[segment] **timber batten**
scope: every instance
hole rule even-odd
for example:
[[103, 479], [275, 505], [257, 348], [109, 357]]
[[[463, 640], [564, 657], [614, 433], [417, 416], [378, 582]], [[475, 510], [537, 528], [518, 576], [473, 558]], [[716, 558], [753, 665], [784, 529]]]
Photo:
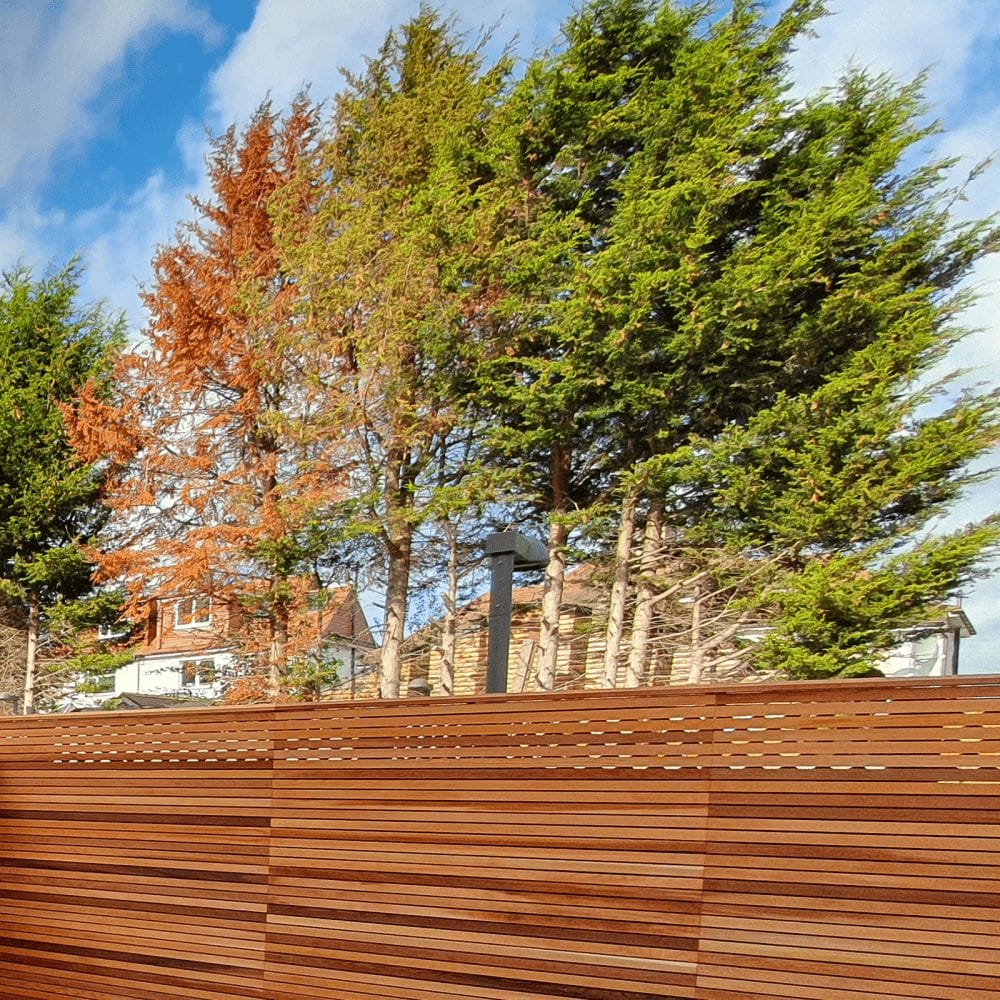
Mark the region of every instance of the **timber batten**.
[[510, 1000], [693, 998], [697, 1000], [993, 998], [1000, 964], [1000, 678], [957, 678], [662, 689], [0, 719], [0, 983], [8, 1000], [213, 1000], [339, 998]]

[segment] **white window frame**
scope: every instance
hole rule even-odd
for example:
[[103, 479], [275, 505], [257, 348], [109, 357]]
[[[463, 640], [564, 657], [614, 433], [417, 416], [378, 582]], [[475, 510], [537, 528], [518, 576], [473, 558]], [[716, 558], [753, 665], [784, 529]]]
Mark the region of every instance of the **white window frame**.
[[[211, 624], [211, 598], [202, 596], [179, 599], [175, 607], [174, 624], [177, 629], [205, 628]], [[190, 619], [186, 622], [181, 620], [184, 607], [189, 609]], [[199, 616], [203, 613], [203, 617]]]
[[[217, 680], [217, 666], [214, 657], [191, 657], [180, 661], [180, 680], [182, 688], [205, 687], [215, 684]], [[185, 678], [185, 673], [189, 666], [193, 673], [190, 681]], [[204, 678], [207, 673], [210, 679], [206, 680]]]

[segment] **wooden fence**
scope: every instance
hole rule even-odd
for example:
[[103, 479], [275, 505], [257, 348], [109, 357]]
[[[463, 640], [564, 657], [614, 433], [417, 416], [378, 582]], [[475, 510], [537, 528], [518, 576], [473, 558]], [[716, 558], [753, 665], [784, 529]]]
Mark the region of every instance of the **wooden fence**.
[[557, 1000], [636, 1000], [640, 998], [876, 1000], [986, 1000], [999, 996], [1000, 677], [649, 690], [191, 711], [73, 715], [0, 720], [0, 994], [7, 1000], [319, 1000]]

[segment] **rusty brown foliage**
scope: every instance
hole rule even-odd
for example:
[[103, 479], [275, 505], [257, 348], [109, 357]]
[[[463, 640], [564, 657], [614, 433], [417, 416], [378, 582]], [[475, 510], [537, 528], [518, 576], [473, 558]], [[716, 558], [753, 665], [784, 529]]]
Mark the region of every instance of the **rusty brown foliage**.
[[309, 578], [311, 552], [305, 537], [311, 517], [344, 486], [342, 471], [320, 444], [311, 420], [323, 387], [308, 383], [296, 345], [299, 299], [297, 283], [282, 269], [275, 241], [274, 198], [281, 190], [283, 215], [311, 212], [311, 186], [295, 182], [318, 137], [319, 110], [301, 97], [282, 119], [264, 104], [242, 132], [232, 128], [214, 142], [208, 168], [212, 195], [193, 201], [196, 220], [179, 228], [173, 242], [160, 248], [153, 262], [155, 279], [143, 298], [150, 315], [146, 343], [122, 356], [116, 372], [117, 396], [111, 401], [87, 394], [73, 422], [73, 443], [85, 458], [111, 462], [107, 499], [116, 513], [113, 533], [98, 556], [100, 580], [122, 582], [128, 591], [127, 615], [139, 616], [147, 599], [198, 592], [241, 603], [250, 624], [237, 638], [244, 653], [267, 665], [268, 691], [276, 696], [284, 663], [296, 652], [297, 634], [288, 626], [316, 583]]

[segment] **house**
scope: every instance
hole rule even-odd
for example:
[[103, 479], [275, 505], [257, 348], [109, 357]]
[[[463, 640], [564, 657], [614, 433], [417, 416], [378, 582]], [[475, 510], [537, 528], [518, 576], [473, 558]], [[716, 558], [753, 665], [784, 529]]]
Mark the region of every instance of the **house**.
[[[593, 566], [583, 565], [566, 574], [559, 625], [560, 641], [555, 680], [555, 690], [600, 688], [603, 684], [608, 585], [595, 577]], [[508, 674], [508, 692], [527, 692], [539, 690], [535, 672], [542, 591], [542, 584], [514, 588]], [[489, 594], [484, 594], [459, 610], [453, 685], [453, 694], [463, 696], [485, 693], [488, 636]], [[430, 684], [432, 694], [444, 693], [440, 623], [435, 623], [409, 639], [404, 667], [403, 687], [421, 679]], [[646, 679], [648, 685], [680, 684], [688, 682], [692, 663], [691, 650], [679, 642], [660, 639], [651, 644]], [[767, 679], [738, 661], [710, 668], [703, 676], [706, 681], [735, 683], [747, 680]], [[625, 655], [619, 664], [616, 686], [626, 685]]]
[[[227, 680], [240, 671], [238, 639], [252, 622], [245, 610], [233, 599], [197, 595], [149, 601], [132, 662], [115, 671], [113, 685], [109, 684], [106, 698], [128, 695], [160, 695], [213, 699], [221, 696]], [[326, 601], [314, 610], [306, 611], [294, 618], [289, 629], [296, 644], [329, 662], [338, 661], [338, 673], [346, 677], [361, 652], [375, 646], [361, 606], [352, 588], [346, 586], [328, 592]]]
[[233, 664], [234, 636], [240, 627], [241, 611], [234, 602], [200, 595], [148, 601], [146, 615], [139, 627], [134, 660], [116, 670], [111, 695], [117, 697], [127, 693], [169, 695], [192, 695], [213, 698], [221, 694], [221, 679]]
[[955, 606], [944, 609], [938, 617], [901, 631], [899, 644], [886, 654], [878, 667], [888, 677], [931, 676], [947, 676], [958, 674], [960, 641], [977, 633], [962, 608]]
[[[583, 566], [566, 575], [560, 621], [561, 642], [554, 689], [599, 689], [603, 683], [607, 602], [607, 586], [593, 579], [593, 567]], [[900, 632], [900, 644], [887, 654], [877, 668], [887, 676], [938, 676], [957, 673], [959, 640], [976, 633], [961, 608], [948, 608], [941, 616]], [[453, 695], [465, 696], [485, 693], [488, 634], [489, 594], [485, 594], [459, 610], [454, 661]], [[513, 608], [507, 686], [509, 692], [538, 691], [535, 669], [542, 589], [541, 584], [515, 588], [512, 595]], [[434, 696], [448, 692], [442, 673], [441, 623], [437, 622], [412, 636], [406, 646], [402, 687], [425, 680]], [[645, 677], [648, 685], [684, 684], [690, 680], [693, 651], [680, 640], [668, 637], [653, 643]], [[740, 657], [726, 655], [738, 647], [734, 644], [714, 648], [712, 662], [701, 675], [702, 682], [736, 683], [775, 679], [751, 670]], [[767, 629], [743, 627], [739, 633], [741, 639], [753, 639]], [[616, 686], [625, 686], [625, 662], [620, 663]]]
[[[567, 575], [564, 586], [560, 627], [561, 638], [555, 685], [557, 689], [599, 687], [602, 675], [605, 640], [603, 621], [604, 589], [591, 581], [591, 567], [581, 567]], [[488, 636], [489, 594], [484, 594], [459, 610], [454, 661], [453, 695], [466, 696], [485, 693]], [[508, 691], [519, 693], [538, 690], [531, 662], [536, 654], [542, 586], [538, 584], [514, 588], [512, 596], [513, 609], [508, 670]], [[410, 638], [404, 648], [403, 689], [417, 680], [427, 680], [434, 695], [447, 693], [442, 678], [442, 653], [439, 623], [433, 623]]]

